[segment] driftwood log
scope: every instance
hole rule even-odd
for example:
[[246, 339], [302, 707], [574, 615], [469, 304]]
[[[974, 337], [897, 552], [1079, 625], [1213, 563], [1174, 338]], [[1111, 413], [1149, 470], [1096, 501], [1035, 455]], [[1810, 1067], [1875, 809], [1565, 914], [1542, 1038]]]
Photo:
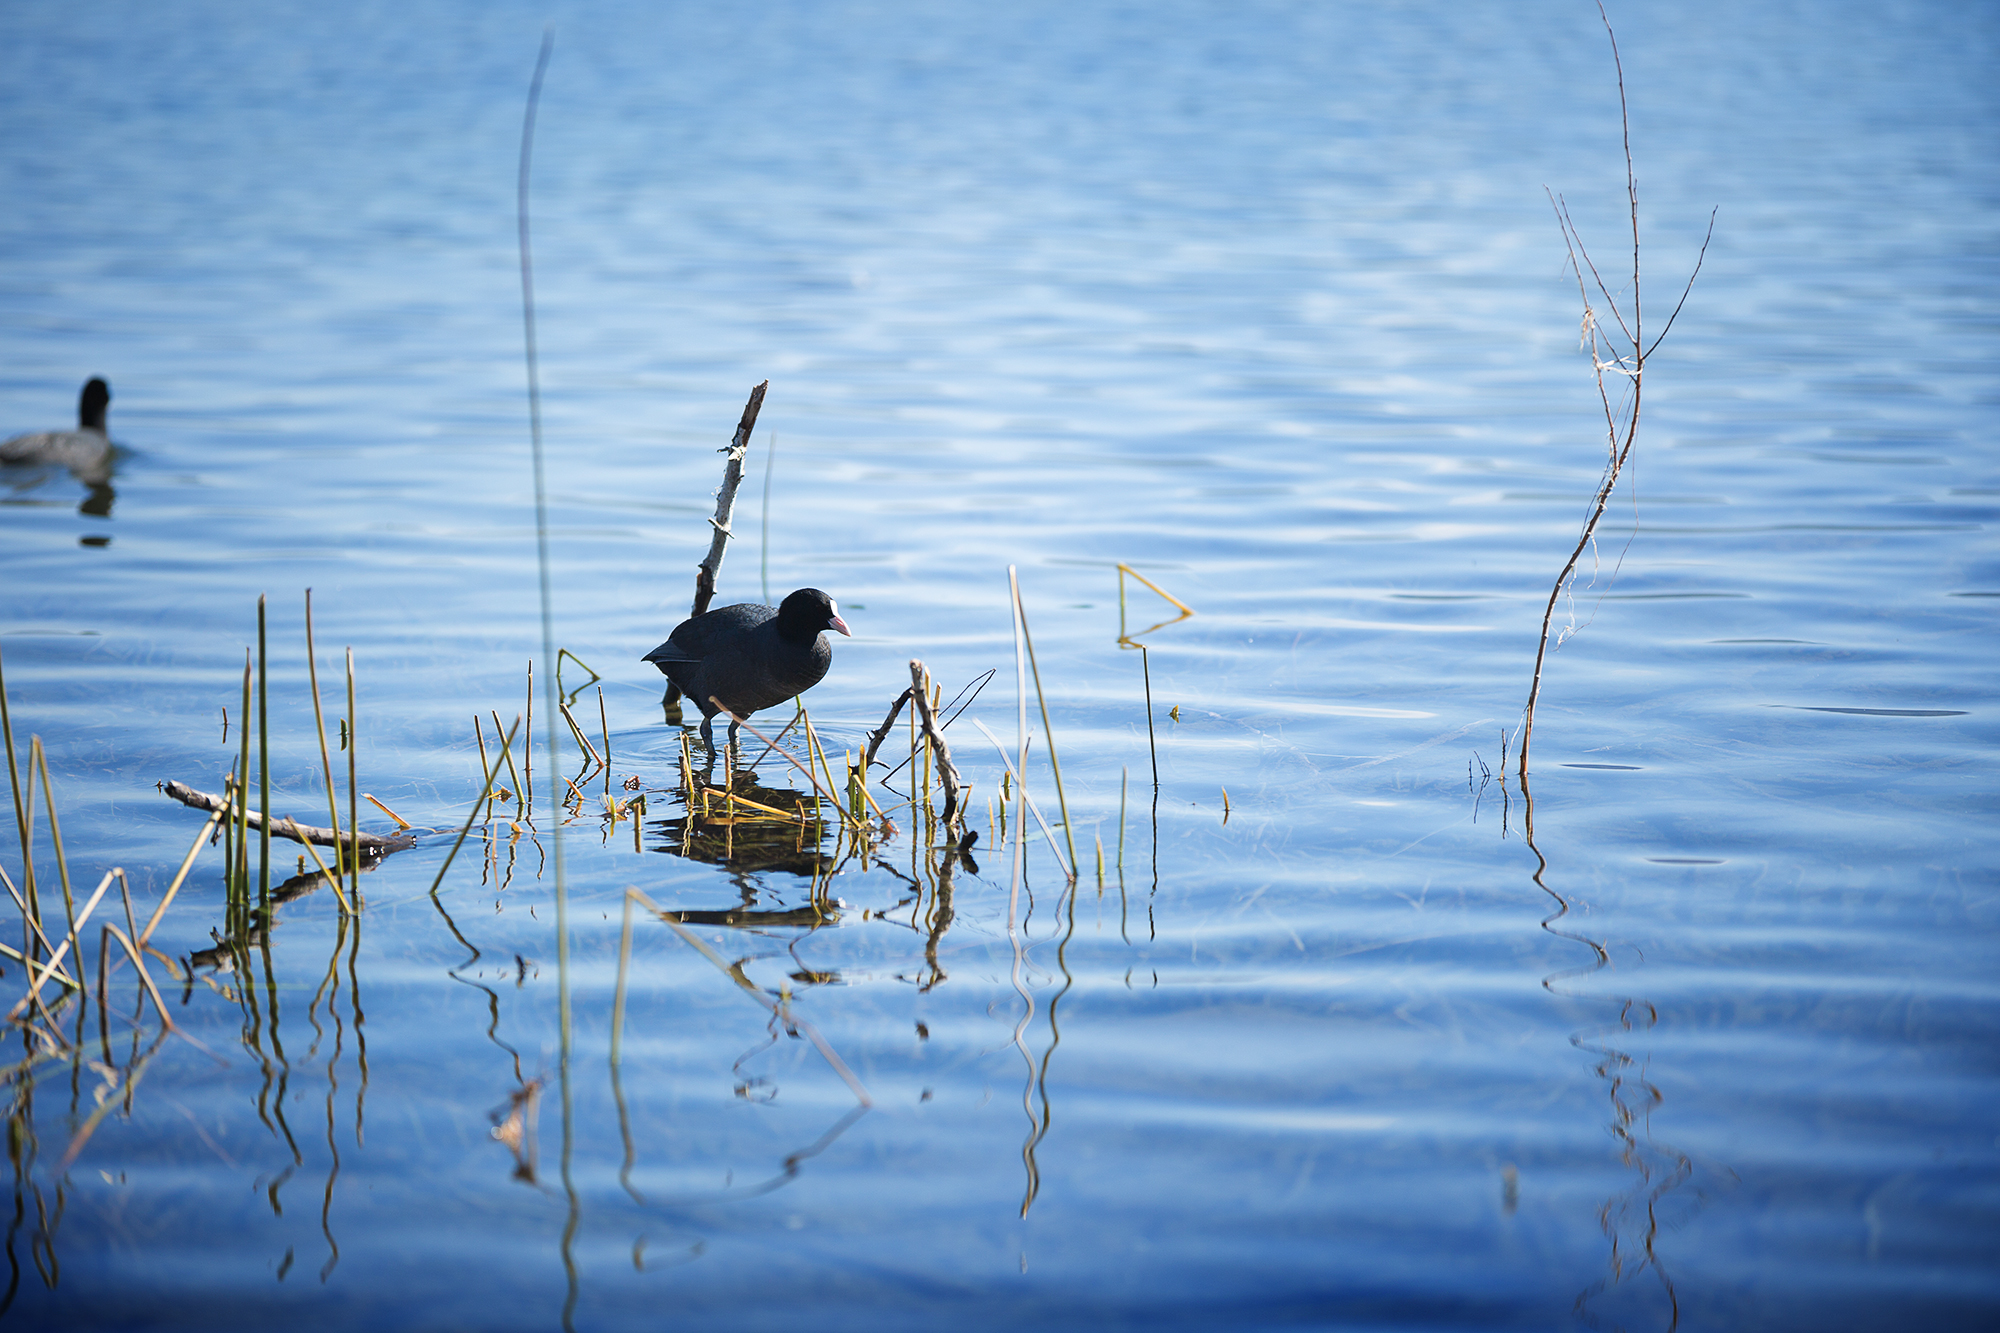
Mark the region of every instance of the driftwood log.
[[[379, 857], [415, 845], [416, 838], [408, 833], [385, 837], [358, 831], [344, 831], [337, 834], [331, 829], [301, 824], [286, 816], [271, 819], [268, 824], [271, 834], [299, 842], [325, 846], [345, 845], [369, 856]], [[168, 796], [190, 807], [210, 812], [221, 812], [234, 817], [236, 810], [225, 797], [199, 791], [177, 781], [168, 781], [161, 788]], [[249, 827], [262, 829], [266, 825], [265, 815], [250, 809], [243, 814]]]

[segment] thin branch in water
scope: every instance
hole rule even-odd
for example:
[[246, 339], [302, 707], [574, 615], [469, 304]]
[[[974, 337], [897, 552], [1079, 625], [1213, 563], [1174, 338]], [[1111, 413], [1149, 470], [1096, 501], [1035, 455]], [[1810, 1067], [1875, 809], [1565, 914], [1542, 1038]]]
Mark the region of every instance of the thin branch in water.
[[[1582, 531], [1552, 586], [1542, 615], [1531, 685], [1519, 734], [1518, 772], [1525, 785], [1535, 716], [1551, 641], [1550, 632], [1556, 606], [1573, 582], [1584, 551], [1593, 550], [1598, 526], [1631, 456], [1641, 420], [1644, 364], [1665, 335], [1665, 330], [1648, 345], [1643, 338], [1641, 291], [1641, 254], [1635, 165], [1632, 154], [1629, 109], [1621, 60], [1612, 26], [1600, 0], [1598, 6], [1609, 40], [1617, 75], [1632, 247], [1631, 318], [1628, 324], [1588, 252], [1561, 196], [1550, 194], [1584, 309], [1582, 341], [1591, 358], [1607, 432], [1607, 462]], [[1588, 269], [1626, 341], [1622, 348], [1613, 341], [1593, 311], [1583, 273]], [[1702, 251], [1668, 323], [1669, 329], [1682, 309], [1713, 235], [1714, 212]], [[1629, 383], [1629, 391], [1613, 405], [1605, 376], [1618, 375]], [[1558, 645], [1569, 636], [1567, 630], [1555, 641]]]

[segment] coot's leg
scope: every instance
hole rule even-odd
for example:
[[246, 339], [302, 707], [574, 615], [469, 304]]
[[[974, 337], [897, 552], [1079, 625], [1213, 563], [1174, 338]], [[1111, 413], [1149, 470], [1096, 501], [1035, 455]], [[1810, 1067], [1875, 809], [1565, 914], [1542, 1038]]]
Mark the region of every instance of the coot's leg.
[[705, 745], [713, 755], [714, 747], [712, 732], [712, 715], [704, 717], [700, 727], [700, 732]]
[[[740, 746], [739, 739], [740, 721], [733, 718], [727, 736], [727, 745], [739, 761], [740, 759]], [[732, 761], [732, 771], [736, 761]]]

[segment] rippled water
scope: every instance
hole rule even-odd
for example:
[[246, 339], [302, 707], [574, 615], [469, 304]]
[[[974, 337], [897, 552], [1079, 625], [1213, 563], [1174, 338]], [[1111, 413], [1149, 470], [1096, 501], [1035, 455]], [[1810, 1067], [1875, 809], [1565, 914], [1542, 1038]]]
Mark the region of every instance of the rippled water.
[[[472, 841], [431, 897], [452, 836], [428, 835], [366, 877], [355, 922], [322, 891], [285, 903], [247, 978], [198, 966], [225, 919], [220, 851], [207, 852], [153, 940], [178, 1042], [133, 991], [73, 1060], [14, 1075], [4, 1315], [25, 1327], [183, 1327], [226, 1319], [375, 1327], [889, 1326], [1977, 1327], [1996, 1316], [1995, 645], [1995, 17], [1984, 7], [1753, 4], [1614, 10], [1631, 98], [1651, 328], [1659, 328], [1719, 209], [1701, 279], [1651, 368], [1639, 445], [1543, 687], [1529, 809], [1499, 757], [1528, 691], [1539, 612], [1603, 466], [1602, 424], [1546, 187], [1562, 194], [1607, 271], [1625, 262], [1616, 75], [1590, 5], [1265, 5], [262, 8], [15, 7], [0, 15], [0, 433], [64, 425], [85, 376], [106, 375], [121, 459], [109, 494], [28, 469], [0, 475], [0, 642], [16, 739], [44, 738], [74, 881], [123, 865], [147, 913], [201, 824], [154, 783], [216, 788], [237, 750], [243, 654], [269, 593], [274, 809], [324, 818], [303, 641], [302, 590], [313, 588], [323, 694], [342, 716], [341, 648], [356, 653], [360, 786], [419, 825], [456, 831], [480, 782], [472, 714], [521, 712], [540, 645], [513, 206], [522, 99], [543, 21], [556, 31], [533, 178], [557, 641], [602, 674], [613, 774], [647, 790], [644, 822], [566, 821], [566, 1004], [545, 773], [537, 836]], [[807, 702], [838, 762], [925, 660], [947, 691], [1000, 670], [951, 735], [975, 794], [975, 866], [913, 848], [911, 820], [868, 866], [845, 860], [814, 927], [809, 852], [767, 866], [727, 836], [683, 852], [677, 740], [641, 656], [684, 614], [727, 435], [752, 384], [770, 379], [722, 599], [823, 585], [856, 631]], [[971, 722], [1015, 734], [1006, 566], [1019, 566], [1084, 872], [1073, 893], [1038, 839], [1011, 939], [1008, 860], [988, 822], [1000, 764]], [[819, 1033], [874, 1101], [866, 1114], [831, 1066], [654, 916], [636, 919], [619, 1065], [609, 1045], [626, 888], [687, 914], [694, 936]], [[1197, 611], [1142, 638], [1147, 658], [1118, 644], [1121, 560]], [[518, 1155], [492, 1133], [527, 1086], [542, 1088]], [[1173, 613], [1128, 585], [1131, 630]]]

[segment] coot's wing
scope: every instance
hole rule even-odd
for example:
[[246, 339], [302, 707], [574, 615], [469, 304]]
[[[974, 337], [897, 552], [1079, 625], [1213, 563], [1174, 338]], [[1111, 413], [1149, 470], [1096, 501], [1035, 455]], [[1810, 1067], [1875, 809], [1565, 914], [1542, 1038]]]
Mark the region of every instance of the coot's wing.
[[690, 653], [670, 639], [660, 645], [640, 659], [663, 666], [669, 663], [689, 663], [701, 661], [700, 655]]
[[684, 621], [674, 629], [668, 641], [657, 648], [644, 659], [657, 662], [699, 662], [711, 656], [732, 640], [775, 617], [775, 609], [757, 604], [738, 604], [711, 611]]
[[11, 463], [30, 463], [43, 461], [55, 436], [54, 432], [37, 432], [14, 436], [0, 443], [0, 462]]

